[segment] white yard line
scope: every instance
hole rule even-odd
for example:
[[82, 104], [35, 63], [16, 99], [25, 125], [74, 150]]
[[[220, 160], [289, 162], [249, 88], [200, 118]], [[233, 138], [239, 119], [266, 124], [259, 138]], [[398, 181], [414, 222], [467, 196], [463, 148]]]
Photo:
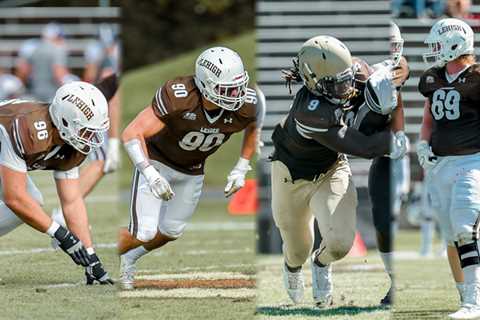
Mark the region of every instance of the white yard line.
[[163, 274], [141, 275], [137, 276], [136, 279], [149, 280], [196, 280], [203, 279], [207, 280], [224, 279], [254, 279], [253, 275], [248, 275], [236, 272], [196, 272], [192, 273], [185, 273], [167, 274]]
[[141, 290], [123, 291], [118, 293], [118, 296], [122, 298], [198, 298], [247, 298], [253, 298], [256, 294], [256, 288], [249, 289], [245, 288], [237, 289], [210, 289], [190, 288], [186, 289], [182, 288], [183, 289], [157, 290], [150, 289], [146, 290]]

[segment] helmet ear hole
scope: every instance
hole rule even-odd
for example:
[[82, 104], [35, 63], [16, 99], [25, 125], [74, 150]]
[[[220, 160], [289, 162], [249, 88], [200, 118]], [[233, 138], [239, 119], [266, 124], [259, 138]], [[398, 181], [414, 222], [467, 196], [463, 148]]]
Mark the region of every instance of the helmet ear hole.
[[62, 123], [64, 127], [68, 127], [68, 122], [64, 119], [66, 118], [62, 118]]

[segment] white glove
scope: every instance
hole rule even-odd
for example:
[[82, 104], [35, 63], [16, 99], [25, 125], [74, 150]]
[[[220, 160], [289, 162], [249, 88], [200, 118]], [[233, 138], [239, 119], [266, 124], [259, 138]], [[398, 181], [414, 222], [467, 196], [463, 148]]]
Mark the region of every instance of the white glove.
[[419, 140], [416, 146], [416, 149], [418, 160], [420, 164], [423, 168], [426, 171], [434, 167], [437, 161], [437, 157], [435, 155], [432, 151], [431, 148], [426, 140]]
[[147, 181], [152, 192], [155, 197], [166, 201], [170, 200], [175, 195], [168, 182], [153, 166], [149, 165], [142, 172]]
[[110, 138], [108, 141], [107, 151], [106, 158], [103, 169], [104, 174], [105, 173], [110, 173], [118, 169], [120, 165], [121, 161], [120, 152], [120, 142], [118, 138]]
[[229, 197], [245, 185], [245, 177], [248, 171], [252, 169], [249, 164], [249, 160], [243, 158], [241, 156], [236, 165], [230, 173], [227, 178], [227, 184], [224, 190], [225, 197]]
[[399, 159], [405, 156], [405, 155], [409, 150], [409, 140], [408, 138], [403, 131], [397, 131], [393, 136], [391, 152], [389, 156], [392, 159]]

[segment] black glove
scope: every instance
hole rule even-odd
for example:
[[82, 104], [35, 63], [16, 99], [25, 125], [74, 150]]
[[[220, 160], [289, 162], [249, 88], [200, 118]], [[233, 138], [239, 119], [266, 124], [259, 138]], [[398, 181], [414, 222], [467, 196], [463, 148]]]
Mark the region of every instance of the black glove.
[[75, 263], [87, 267], [89, 264], [89, 256], [84, 246], [80, 240], [72, 233], [64, 227], [60, 226], [54, 235], [55, 239], [59, 242], [59, 247], [70, 256]]
[[113, 285], [114, 281], [110, 277], [104, 269], [102, 264], [96, 254], [93, 254], [89, 256], [90, 261], [90, 265], [86, 267], [85, 271], [86, 281], [86, 285], [91, 285], [97, 282], [103, 285], [108, 284]]

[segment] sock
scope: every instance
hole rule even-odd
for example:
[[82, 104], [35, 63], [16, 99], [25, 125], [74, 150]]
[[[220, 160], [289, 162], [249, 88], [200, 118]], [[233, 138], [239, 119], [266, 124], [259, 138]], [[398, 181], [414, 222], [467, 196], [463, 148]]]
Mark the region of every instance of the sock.
[[463, 268], [464, 274], [464, 283], [467, 284], [474, 284], [472, 283], [480, 284], [480, 265], [476, 264], [472, 265], [470, 265]]
[[59, 207], [52, 210], [51, 218], [57, 222], [59, 224], [65, 227], [66, 227], [66, 222], [61, 207]]
[[380, 252], [380, 256], [383, 262], [385, 270], [391, 279], [392, 279], [393, 273], [393, 266], [392, 268], [393, 260], [393, 252]]
[[144, 248], [144, 246], [140, 246], [130, 250], [123, 254], [123, 256], [124, 256], [134, 261], [134, 262], [138, 260], [141, 257], [149, 252], [149, 251]]
[[460, 301], [463, 302], [464, 283], [465, 282], [456, 282], [456, 287], [460, 297]]
[[421, 227], [421, 245], [420, 254], [423, 255], [427, 255], [431, 253], [432, 251], [432, 246], [434, 230], [434, 222], [431, 220], [426, 220], [422, 222]]

